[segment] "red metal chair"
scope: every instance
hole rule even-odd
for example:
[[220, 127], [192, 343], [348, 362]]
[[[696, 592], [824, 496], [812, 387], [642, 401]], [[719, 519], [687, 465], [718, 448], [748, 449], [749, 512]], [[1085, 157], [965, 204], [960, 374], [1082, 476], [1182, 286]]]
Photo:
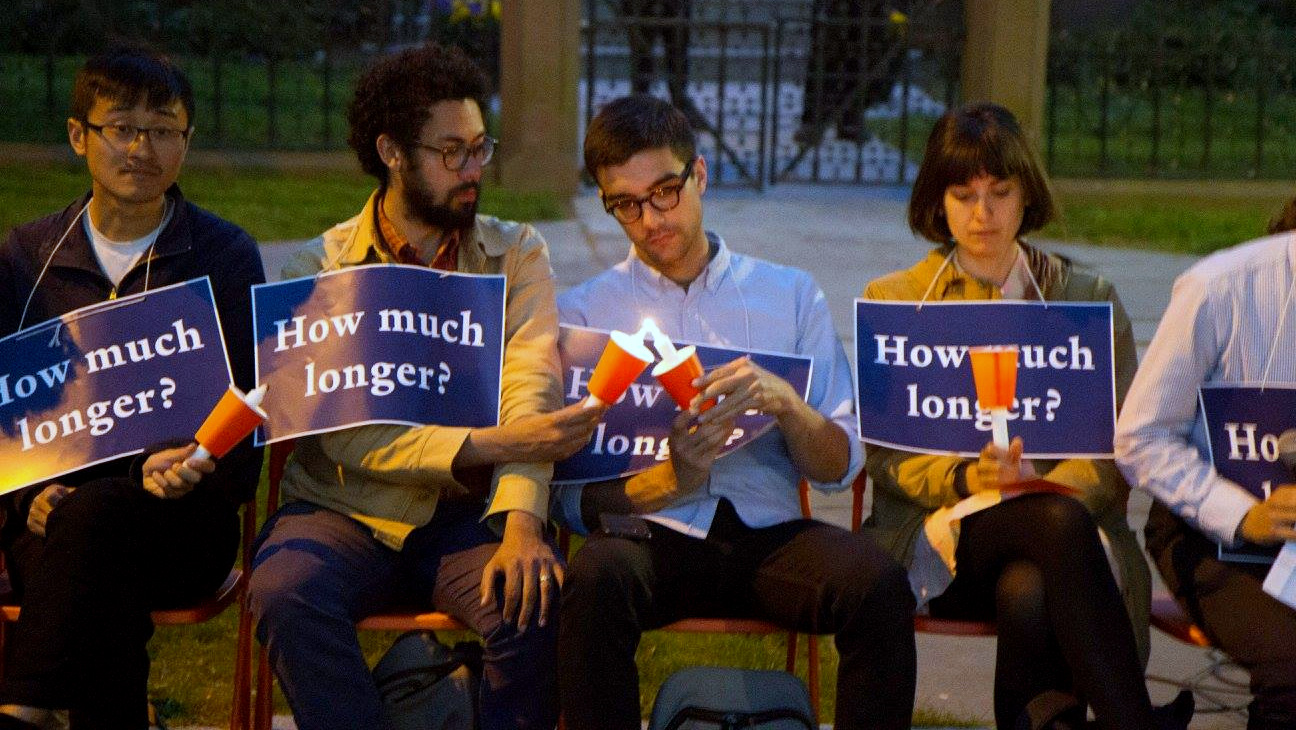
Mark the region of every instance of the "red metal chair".
[[[993, 622], [970, 620], [937, 618], [932, 616], [916, 615], [914, 619], [915, 632], [954, 636], [997, 636], [996, 628]], [[868, 479], [866, 472], [861, 471], [852, 486], [852, 511], [851, 520], [852, 530], [857, 532], [862, 529], [864, 502]]]
[[[238, 600], [240, 607], [240, 619], [236, 642], [235, 673], [232, 694], [230, 726], [233, 730], [248, 730], [251, 698], [251, 668], [252, 634], [249, 614], [246, 609], [247, 578], [250, 573], [251, 547], [256, 531], [256, 509], [254, 500], [245, 504], [242, 509], [241, 541], [242, 555], [239, 563], [231, 569], [225, 580], [212, 596], [198, 604], [184, 608], [155, 611], [151, 614], [154, 624], [161, 626], [191, 625], [201, 623], [217, 616]], [[7, 602], [0, 606], [0, 660], [4, 655], [4, 646], [8, 624], [17, 621], [21, 612], [21, 605]], [[4, 575], [0, 595], [0, 602], [11, 598], [8, 577]]]
[[[469, 628], [448, 614], [440, 612], [406, 612], [394, 611], [369, 616], [357, 623], [357, 630], [409, 631], [414, 630], [451, 631], [465, 631]], [[267, 650], [259, 645], [256, 650], [256, 691], [252, 724], [253, 730], [270, 730], [273, 714], [273, 689], [274, 677], [269, 668]], [[293, 448], [293, 441], [271, 444], [270, 451], [266, 516], [272, 515], [278, 506], [280, 485], [288, 458]], [[250, 612], [244, 610], [248, 625], [247, 637], [250, 646], [252, 632]], [[251, 675], [251, 658], [246, 661], [247, 673]]]

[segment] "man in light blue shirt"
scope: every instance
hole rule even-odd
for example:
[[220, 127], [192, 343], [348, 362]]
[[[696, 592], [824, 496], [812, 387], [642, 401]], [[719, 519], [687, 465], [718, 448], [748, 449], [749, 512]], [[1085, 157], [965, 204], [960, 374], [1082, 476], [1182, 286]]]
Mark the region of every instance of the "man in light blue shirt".
[[1251, 673], [1252, 700], [1247, 729], [1296, 727], [1296, 613], [1261, 590], [1268, 565], [1224, 562], [1218, 559], [1218, 545], [1273, 544], [1296, 538], [1296, 485], [1281, 485], [1264, 502], [1217, 472], [1210, 463], [1206, 431], [1198, 407], [1198, 388], [1206, 382], [1296, 385], [1296, 318], [1291, 312], [1296, 281], [1296, 236], [1289, 233], [1252, 241], [1215, 254], [1194, 265], [1175, 282], [1172, 298], [1128, 393], [1118, 423], [1115, 444], [1117, 463], [1131, 485], [1147, 490], [1156, 500], [1146, 527], [1147, 548], [1171, 591], [1215, 644]]
[[[813, 361], [809, 403], [786, 382], [744, 357], [719, 367], [695, 381], [703, 391], [673, 422], [669, 460], [627, 480], [557, 489], [555, 513], [577, 531], [594, 533], [572, 561], [565, 583], [559, 634], [559, 683], [563, 716], [569, 730], [640, 728], [635, 650], [642, 631], [698, 616], [761, 618], [807, 633], [835, 633], [839, 653], [837, 729], [910, 727], [915, 679], [912, 597], [904, 571], [869, 538], [802, 517], [797, 490], [802, 476], [825, 492], [847, 488], [861, 468], [849, 364], [832, 325], [823, 293], [807, 273], [731, 252], [720, 237], [702, 230], [701, 197], [708, 181], [705, 161], [696, 155], [693, 132], [683, 114], [664, 102], [642, 94], [610, 103], [592, 120], [585, 142], [585, 166], [599, 186], [606, 209], [620, 222], [633, 246], [627, 260], [559, 297], [560, 316], [564, 322], [606, 329], [637, 330], [642, 318], [652, 316], [672, 339], [812, 356]], [[734, 417], [751, 408], [775, 416], [776, 428], [718, 461], [717, 452], [732, 432]], [[719, 404], [701, 414], [699, 404], [717, 396]]]

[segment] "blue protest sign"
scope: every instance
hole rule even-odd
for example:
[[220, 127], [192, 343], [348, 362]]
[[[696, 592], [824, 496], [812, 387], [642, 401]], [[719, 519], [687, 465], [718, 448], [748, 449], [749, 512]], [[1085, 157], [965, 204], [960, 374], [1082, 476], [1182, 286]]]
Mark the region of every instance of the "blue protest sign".
[[1031, 302], [930, 302], [924, 303], [856, 300], [857, 400], [861, 438], [867, 442], [916, 452], [976, 456], [992, 438], [990, 413], [979, 408], [967, 348], [974, 345], [1015, 345], [1019, 346], [1016, 398], [1008, 414], [1010, 435], [1022, 437], [1027, 457], [1037, 458], [1111, 457], [1116, 411], [1111, 303]]
[[[1271, 384], [1267, 386], [1207, 383], [1199, 389], [1199, 400], [1208, 439], [1209, 459], [1219, 475], [1234, 482], [1262, 500], [1267, 498], [1275, 486], [1295, 481], [1291, 470], [1281, 462], [1278, 441], [1283, 432], [1296, 428], [1296, 387]], [[1220, 550], [1221, 559], [1243, 562], [1272, 562], [1278, 549], [1244, 545], [1237, 548]]]
[[191, 438], [232, 380], [209, 280], [205, 277], [82, 308], [0, 339], [0, 429], [0, 494], [102, 462], [132, 454], [163, 440]]
[[498, 419], [504, 331], [505, 276], [444, 272], [416, 266], [374, 264], [253, 287], [254, 325], [258, 384], [269, 385], [262, 407], [269, 417], [257, 440], [265, 443], [371, 423], [481, 427], [495, 425]]
[[[638, 473], [668, 459], [671, 425], [679, 410], [671, 397], [650, 373], [650, 365], [632, 384], [620, 400], [609, 408], [590, 441], [580, 452], [555, 465], [554, 483], [601, 481]], [[571, 404], [586, 398], [588, 380], [609, 338], [608, 331], [563, 324], [560, 331], [559, 352], [563, 370], [565, 403]], [[687, 342], [676, 342], [679, 347], [694, 344], [704, 370], [709, 370], [748, 354], [756, 364], [788, 381], [803, 398], [807, 396], [812, 370], [812, 358], [804, 356], [723, 348]], [[768, 431], [774, 424], [774, 417], [750, 411], [736, 418], [734, 433], [722, 449], [721, 456], [733, 452]]]

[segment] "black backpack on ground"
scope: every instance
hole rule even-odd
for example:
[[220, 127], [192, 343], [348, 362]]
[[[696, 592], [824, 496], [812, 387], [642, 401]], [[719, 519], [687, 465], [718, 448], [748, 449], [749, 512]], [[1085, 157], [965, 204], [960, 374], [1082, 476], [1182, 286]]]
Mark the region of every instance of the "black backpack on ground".
[[806, 686], [796, 677], [783, 671], [738, 669], [719, 667], [692, 667], [675, 672], [662, 684], [653, 707], [649, 730], [735, 730], [739, 728], [752, 728], [756, 730], [817, 730]]
[[482, 666], [482, 647], [474, 642], [461, 642], [452, 647], [442, 644], [431, 631], [410, 631], [399, 636], [373, 669], [373, 675], [386, 710], [390, 726], [398, 730], [476, 730], [478, 683]]

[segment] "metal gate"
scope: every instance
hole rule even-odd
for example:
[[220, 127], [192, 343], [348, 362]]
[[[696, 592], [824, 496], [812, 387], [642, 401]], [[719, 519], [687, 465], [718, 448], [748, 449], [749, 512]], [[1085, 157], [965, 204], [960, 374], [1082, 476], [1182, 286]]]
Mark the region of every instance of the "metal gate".
[[916, 172], [915, 160], [935, 118], [956, 98], [961, 27], [956, 14], [933, 12], [940, 0], [893, 1], [807, 0], [792, 2], [700, 0], [587, 0], [584, 33], [584, 70], [580, 93], [582, 127], [605, 102], [643, 90], [671, 101], [688, 115], [699, 133], [699, 151], [707, 158], [713, 182], [759, 188], [786, 182], [890, 184], [910, 182]]

